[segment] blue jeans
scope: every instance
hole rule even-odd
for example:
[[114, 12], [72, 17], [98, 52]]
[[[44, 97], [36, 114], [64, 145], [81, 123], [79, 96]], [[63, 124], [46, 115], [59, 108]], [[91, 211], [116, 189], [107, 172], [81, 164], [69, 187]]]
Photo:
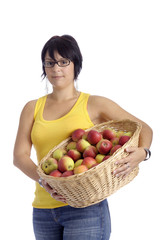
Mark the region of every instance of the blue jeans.
[[36, 240], [109, 240], [111, 231], [111, 226], [110, 215], [107, 200], [105, 200], [97, 204], [84, 208], [74, 208], [70, 206], [66, 206], [58, 208], [52, 209], [41, 209], [33, 208], [33, 224], [34, 232]]

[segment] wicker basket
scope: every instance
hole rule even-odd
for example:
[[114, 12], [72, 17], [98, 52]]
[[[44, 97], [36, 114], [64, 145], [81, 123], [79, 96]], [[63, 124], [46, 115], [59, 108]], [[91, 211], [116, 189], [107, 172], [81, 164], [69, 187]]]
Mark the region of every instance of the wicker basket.
[[126, 132], [131, 131], [133, 135], [128, 142], [119, 149], [107, 160], [103, 162], [83, 173], [66, 177], [53, 177], [45, 174], [41, 167], [42, 164], [58, 147], [65, 148], [70, 141], [72, 137], [68, 138], [52, 149], [49, 152], [40, 162], [37, 169], [39, 176], [43, 179], [61, 195], [64, 197], [69, 205], [76, 208], [81, 208], [89, 206], [97, 203], [105, 199], [116, 191], [130, 182], [137, 176], [139, 170], [138, 166], [125, 178], [113, 176], [112, 172], [117, 168], [114, 163], [118, 160], [129, 155], [123, 150], [128, 146], [138, 146], [139, 134], [141, 129], [141, 125], [139, 123], [129, 120], [125, 120], [121, 121], [111, 121], [96, 125], [89, 129], [94, 129], [102, 132], [105, 128], [109, 127], [116, 130], [121, 130]]

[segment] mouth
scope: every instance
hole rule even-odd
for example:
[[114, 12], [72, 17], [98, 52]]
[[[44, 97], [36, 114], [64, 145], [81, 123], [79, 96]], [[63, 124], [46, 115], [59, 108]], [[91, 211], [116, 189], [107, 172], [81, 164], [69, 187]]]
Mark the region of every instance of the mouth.
[[51, 78], [55, 79], [59, 79], [63, 77], [61, 76], [54, 76]]

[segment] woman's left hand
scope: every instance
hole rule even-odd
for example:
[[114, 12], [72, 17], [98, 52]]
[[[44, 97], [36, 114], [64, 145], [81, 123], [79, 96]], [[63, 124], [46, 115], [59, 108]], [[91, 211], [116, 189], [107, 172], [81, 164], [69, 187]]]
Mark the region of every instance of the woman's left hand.
[[113, 174], [118, 177], [121, 176], [124, 178], [125, 177], [132, 172], [133, 169], [139, 165], [139, 163], [145, 159], [146, 155], [145, 151], [143, 147], [127, 147], [125, 150], [125, 151], [130, 154], [126, 157], [119, 160], [114, 164], [119, 165], [123, 165], [115, 170], [114, 170]]

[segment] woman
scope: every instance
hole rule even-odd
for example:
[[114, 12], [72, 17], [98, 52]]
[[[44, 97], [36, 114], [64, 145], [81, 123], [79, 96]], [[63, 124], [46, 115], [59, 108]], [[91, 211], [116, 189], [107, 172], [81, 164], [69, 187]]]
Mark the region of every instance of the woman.
[[148, 125], [123, 109], [117, 104], [109, 99], [99, 96], [92, 96], [88, 94], [77, 91], [74, 84], [82, 67], [82, 56], [77, 43], [74, 38], [68, 35], [64, 35], [60, 37], [56, 36], [52, 37], [44, 46], [42, 52], [43, 76], [47, 78], [53, 87], [53, 92], [36, 100], [31, 101], [27, 103], [22, 111], [14, 151], [14, 164], [29, 177], [33, 179], [36, 183], [35, 198], [33, 202], [33, 223], [35, 236], [37, 240], [52, 239], [61, 240], [59, 239], [71, 240], [76, 239], [91, 240], [109, 239], [111, 230], [110, 216], [108, 207], [107, 200], [89, 207], [79, 209], [68, 206], [64, 198], [56, 193], [44, 180], [39, 178], [36, 170], [37, 166], [30, 158], [32, 143], [36, 149], [38, 162], [48, 153], [48, 151], [52, 148], [66, 138], [70, 136], [73, 131], [78, 128], [86, 129], [91, 127], [95, 124], [110, 120], [116, 120], [129, 119], [140, 122], [142, 126], [140, 137], [139, 147], [130, 147], [125, 150], [129, 153], [128, 157], [118, 161], [123, 166], [116, 169], [113, 174], [124, 177], [128, 174], [141, 162], [145, 159], [152, 140], [152, 130]]

